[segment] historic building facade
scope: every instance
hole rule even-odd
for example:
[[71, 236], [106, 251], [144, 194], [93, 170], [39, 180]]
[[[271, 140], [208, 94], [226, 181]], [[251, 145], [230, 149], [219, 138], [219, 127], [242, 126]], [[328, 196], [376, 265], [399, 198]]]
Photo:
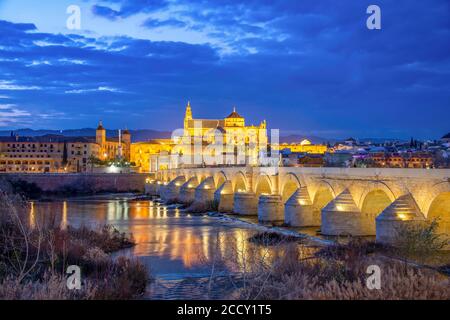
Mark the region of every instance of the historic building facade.
[[289, 143], [275, 144], [271, 144], [272, 148], [272, 150], [280, 150], [278, 151], [289, 150], [293, 153], [297, 153], [320, 154], [325, 154], [328, 150], [328, 149], [327, 145], [319, 144], [314, 144], [309, 140], [305, 139], [299, 143], [295, 143], [287, 144]]
[[268, 145], [267, 128], [267, 124], [265, 120], [261, 121], [259, 125], [246, 125], [245, 118], [238, 113], [235, 107], [228, 116], [222, 119], [201, 119], [193, 117], [192, 109], [190, 103], [188, 103], [185, 111], [183, 135], [175, 137], [175, 145], [172, 154], [179, 154], [180, 158], [177, 162], [177, 166], [197, 166], [202, 163], [209, 165], [241, 165], [248, 164], [252, 165], [257, 163], [260, 153], [265, 151]]
[[0, 137], [0, 172], [43, 173], [59, 173], [84, 172], [92, 170], [95, 160], [112, 161], [119, 159], [130, 161], [131, 136], [127, 129], [116, 138], [107, 137], [105, 128], [100, 123], [96, 131], [96, 136], [71, 137], [59, 135], [50, 135], [31, 137], [13, 135], [6, 137]]
[[131, 146], [131, 162], [137, 167], [140, 172], [154, 172], [158, 168], [165, 168], [161, 162], [159, 166], [157, 163], [158, 159], [161, 161], [163, 156], [168, 156], [172, 150], [174, 145], [172, 139], [153, 139], [149, 141], [139, 142], [133, 143]]

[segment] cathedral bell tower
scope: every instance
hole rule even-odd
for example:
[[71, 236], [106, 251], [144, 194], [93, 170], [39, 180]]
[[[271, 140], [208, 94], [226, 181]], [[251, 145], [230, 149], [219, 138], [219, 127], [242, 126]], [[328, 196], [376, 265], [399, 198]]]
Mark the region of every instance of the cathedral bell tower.
[[189, 120], [192, 120], [192, 112], [190, 104], [190, 101], [188, 101], [186, 108], [186, 110], [184, 120], [184, 128], [186, 131], [189, 127]]

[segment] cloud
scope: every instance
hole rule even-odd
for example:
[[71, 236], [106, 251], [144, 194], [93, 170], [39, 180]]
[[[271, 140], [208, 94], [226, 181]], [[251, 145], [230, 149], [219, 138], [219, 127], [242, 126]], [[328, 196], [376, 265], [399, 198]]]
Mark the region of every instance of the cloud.
[[32, 115], [29, 112], [19, 109], [16, 105], [12, 104], [0, 104], [0, 127], [4, 127], [17, 123], [19, 123]]
[[42, 88], [38, 86], [29, 85], [25, 85], [15, 84], [14, 82], [5, 80], [0, 80], [0, 90], [12, 91], [23, 90], [41, 90]]
[[[83, 126], [95, 123], [100, 118], [116, 126], [148, 127], [166, 130], [181, 125], [184, 102], [191, 99], [195, 116], [212, 118], [227, 114], [234, 103], [250, 123], [257, 123], [262, 117], [267, 119], [270, 127], [306, 132], [351, 133], [359, 136], [388, 134], [395, 131], [404, 137], [415, 136], [439, 137], [448, 130], [450, 79], [448, 1], [436, 0], [430, 3], [379, 0], [382, 11], [382, 31], [368, 31], [365, 25], [367, 1], [346, 1], [336, 5], [335, 1], [303, 1], [285, 0], [263, 1], [204, 0], [138, 1], [110, 0], [96, 2], [95, 14], [122, 23], [126, 18], [143, 32], [140, 39], [127, 36], [127, 29], [121, 30], [122, 36], [107, 37], [82, 34], [56, 34], [40, 32], [34, 25], [0, 21], [0, 88], [6, 91], [11, 100], [25, 108], [43, 113], [51, 108], [68, 115], [74, 110], [87, 116], [75, 118], [68, 126]], [[179, 41], [164, 40], [164, 33], [181, 35]], [[144, 38], [149, 34], [153, 40], [156, 33], [163, 40], [153, 41]], [[48, 125], [67, 125], [49, 120]], [[105, 115], [105, 110], [119, 110]]]
[[118, 18], [125, 18], [142, 12], [145, 13], [149, 13], [154, 12], [167, 7], [169, 5], [169, 1], [165, 0], [129, 0], [125, 1], [117, 0], [106, 0], [105, 3], [109, 3], [115, 5], [119, 5], [120, 9], [116, 10], [108, 6], [98, 5], [92, 5], [92, 12], [96, 15], [107, 19], [114, 20]]
[[93, 5], [95, 6], [92, 6], [91, 10], [94, 15], [100, 16], [107, 19], [111, 20], [115, 20], [119, 18], [120, 16], [120, 12], [112, 9], [112, 8], [104, 6], [97, 5]]
[[121, 92], [121, 91], [115, 88], [113, 88], [105, 86], [101, 86], [97, 88], [85, 89], [80, 89], [66, 90], [65, 93], [70, 94], [79, 94], [97, 92], [110, 92], [117, 93]]
[[150, 18], [143, 22], [142, 26], [143, 26], [150, 29], [162, 27], [166, 27], [183, 28], [187, 27], [187, 23], [183, 21], [175, 19], [159, 20], [151, 18]]

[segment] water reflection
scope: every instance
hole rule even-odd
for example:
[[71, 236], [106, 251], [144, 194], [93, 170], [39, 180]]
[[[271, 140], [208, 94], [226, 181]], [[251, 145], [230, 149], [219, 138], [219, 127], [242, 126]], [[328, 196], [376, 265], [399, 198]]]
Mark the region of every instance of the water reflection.
[[35, 203], [30, 205], [30, 224], [33, 226], [44, 221], [54, 221], [65, 228], [69, 225], [77, 227], [83, 225], [91, 227], [100, 226], [107, 224], [113, 225], [121, 231], [132, 234], [138, 245], [119, 254], [139, 257], [148, 267], [152, 274], [163, 279], [179, 279], [188, 276], [208, 276], [211, 271], [211, 263], [226, 266], [227, 270], [239, 271], [246, 270], [271, 256], [273, 249], [261, 246], [257, 246], [249, 242], [248, 238], [256, 232], [252, 229], [229, 221], [221, 221], [214, 218], [188, 215], [175, 208], [171, 208], [156, 202], [148, 201], [135, 201], [125, 198], [109, 200], [101, 199], [68, 200], [59, 202]]
[[208, 273], [204, 263], [213, 258], [223, 260], [233, 256], [240, 264], [244, 264], [243, 259], [247, 239], [254, 231], [243, 229], [228, 222], [220, 222], [215, 219], [207, 217], [186, 215], [177, 208], [170, 208], [157, 202], [147, 201], [134, 201], [124, 198], [125, 199], [103, 200], [90, 199], [31, 203], [29, 217], [30, 225], [34, 227], [38, 224], [54, 223], [66, 229], [67, 225], [97, 227], [107, 224], [113, 225], [123, 232], [131, 233], [138, 245], [122, 253], [139, 257], [150, 266], [153, 272], [162, 276], [168, 276], [172, 277], [178, 274], [195, 273]]

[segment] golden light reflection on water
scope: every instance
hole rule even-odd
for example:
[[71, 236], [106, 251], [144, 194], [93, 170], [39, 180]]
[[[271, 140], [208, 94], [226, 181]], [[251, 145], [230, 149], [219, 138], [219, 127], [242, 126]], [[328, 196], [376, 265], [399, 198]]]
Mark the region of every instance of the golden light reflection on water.
[[30, 227], [34, 229], [36, 226], [36, 219], [34, 206], [34, 202], [31, 202], [30, 204], [30, 208], [29, 223]]
[[63, 207], [62, 214], [61, 223], [60, 225], [62, 229], [66, 229], [68, 224], [67, 217], [67, 201], [64, 201], [63, 203]]
[[247, 269], [253, 262], [271, 259], [275, 252], [269, 247], [257, 246], [247, 240], [255, 231], [231, 226], [207, 217], [188, 216], [178, 209], [169, 209], [165, 206], [151, 201], [135, 201], [113, 200], [110, 201], [71, 201], [44, 203], [32, 203], [30, 207], [30, 225], [35, 225], [37, 216], [55, 215], [59, 220], [60, 226], [65, 228], [69, 225], [80, 226], [80, 225], [95, 226], [110, 224], [115, 226], [121, 231], [132, 234], [138, 245], [131, 250], [133, 255], [144, 257], [156, 257], [176, 263], [180, 262], [184, 268], [189, 269], [197, 267], [213, 261], [219, 261], [239, 270]]

